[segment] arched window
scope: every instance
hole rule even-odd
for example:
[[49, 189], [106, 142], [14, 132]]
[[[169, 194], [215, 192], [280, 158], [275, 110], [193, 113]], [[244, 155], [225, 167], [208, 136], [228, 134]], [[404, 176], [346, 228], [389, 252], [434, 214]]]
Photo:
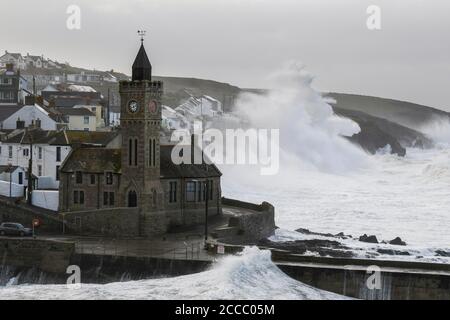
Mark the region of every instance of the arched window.
[[154, 138], [150, 138], [149, 141], [148, 147], [149, 151], [148, 163], [149, 167], [155, 167], [156, 165], [156, 139]]
[[132, 190], [131, 189], [128, 193], [128, 207], [137, 207], [137, 196], [136, 191]]
[[134, 150], [134, 165], [137, 166], [138, 164], [138, 140], [136, 137], [135, 141]]
[[131, 139], [129, 139], [129, 144], [128, 149], [129, 165], [130, 167], [132, 164], [132, 160], [133, 148], [132, 144], [133, 146], [133, 140]]

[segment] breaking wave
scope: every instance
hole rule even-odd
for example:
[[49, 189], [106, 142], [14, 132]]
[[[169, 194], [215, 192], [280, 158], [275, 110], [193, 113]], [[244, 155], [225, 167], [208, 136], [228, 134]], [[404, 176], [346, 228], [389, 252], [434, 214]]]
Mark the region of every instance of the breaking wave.
[[314, 288], [297, 281], [284, 274], [271, 260], [270, 251], [262, 251], [255, 247], [248, 247], [240, 254], [232, 256], [227, 256], [221, 259], [209, 270], [200, 273], [177, 277], [113, 283], [101, 285], [97, 284], [83, 284], [80, 289], [70, 289], [63, 285], [25, 285], [11, 286], [0, 288], [0, 299], [166, 299], [264, 299], [346, 299], [346, 297]]

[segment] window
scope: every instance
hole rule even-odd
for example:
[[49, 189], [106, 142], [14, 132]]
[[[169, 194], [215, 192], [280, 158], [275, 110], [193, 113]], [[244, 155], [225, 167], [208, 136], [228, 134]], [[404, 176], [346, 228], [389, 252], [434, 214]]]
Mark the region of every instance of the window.
[[129, 139], [128, 154], [129, 166], [133, 165], [132, 164], [132, 152], [133, 148], [132, 150], [133, 140], [131, 139]]
[[195, 202], [196, 188], [196, 183], [192, 181], [186, 183], [186, 201], [191, 202]]
[[90, 120], [89, 116], [84, 116], [84, 123], [85, 125], [89, 125], [89, 120]]
[[23, 185], [23, 174], [24, 173], [20, 172], [18, 174], [18, 181], [19, 179], [18, 183], [19, 182], [18, 184]]
[[83, 182], [83, 176], [82, 172], [78, 171], [75, 173], [76, 179], [76, 184], [82, 184]]
[[113, 183], [113, 173], [111, 172], [106, 172], [105, 175], [106, 184], [108, 185], [112, 185]]
[[137, 161], [138, 151], [138, 139], [135, 139], [134, 152], [134, 165], [136, 166], [138, 165]]
[[152, 167], [156, 166], [156, 140], [153, 138], [149, 140], [149, 156], [148, 163], [150, 167]]
[[38, 147], [38, 159], [41, 160], [42, 158], [42, 147]]
[[38, 175], [39, 177], [42, 176], [42, 165], [38, 165]]
[[90, 177], [90, 183], [91, 185], [95, 185], [96, 183], [96, 178], [95, 174], [91, 174]]
[[81, 191], [75, 190], [73, 200], [74, 204], [78, 204], [83, 205], [84, 203], [84, 191]]
[[56, 166], [56, 181], [59, 181], [60, 179], [60, 166]]
[[84, 131], [87, 132], [89, 131], [89, 128], [84, 128]]
[[24, 157], [28, 157], [29, 155], [29, 149], [25, 148], [24, 150], [23, 148], [23, 155]]
[[13, 155], [13, 148], [12, 146], [8, 146], [8, 158], [11, 159], [12, 159]]
[[103, 195], [103, 205], [106, 206], [114, 206], [115, 200], [115, 196], [114, 192], [104, 192]]
[[0, 156], [2, 152], [2, 147], [0, 145]]
[[61, 147], [57, 147], [56, 150], [56, 161], [59, 162], [61, 161]]
[[170, 203], [174, 203], [177, 202], [177, 182], [170, 182], [169, 200]]

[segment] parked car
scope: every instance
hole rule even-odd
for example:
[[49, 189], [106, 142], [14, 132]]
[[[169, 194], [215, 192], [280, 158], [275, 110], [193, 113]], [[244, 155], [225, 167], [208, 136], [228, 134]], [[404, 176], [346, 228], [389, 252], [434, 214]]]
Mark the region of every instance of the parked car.
[[20, 237], [27, 236], [32, 236], [32, 229], [28, 228], [25, 228], [22, 224], [18, 223], [11, 223], [7, 222], [9, 223], [4, 223], [0, 224], [0, 235], [3, 236], [7, 235], [10, 236], [22, 236]]

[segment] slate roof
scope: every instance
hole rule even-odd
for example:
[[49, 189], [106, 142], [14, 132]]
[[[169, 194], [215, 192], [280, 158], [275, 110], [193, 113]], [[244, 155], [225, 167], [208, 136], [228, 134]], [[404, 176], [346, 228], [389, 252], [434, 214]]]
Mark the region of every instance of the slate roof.
[[0, 122], [4, 121], [6, 119], [16, 112], [21, 109], [21, 106], [13, 105], [0, 105]]
[[[121, 149], [89, 148], [79, 148], [71, 153], [67, 158], [61, 169], [62, 172], [69, 172], [82, 171], [88, 173], [102, 173], [106, 171], [112, 171], [116, 173], [121, 173]], [[175, 165], [171, 159], [171, 153], [173, 146], [168, 145], [160, 147], [161, 155], [161, 179], [193, 178], [219, 177], [222, 175], [218, 168], [213, 164], [209, 165], [205, 164], [187, 164]]]
[[61, 172], [71, 172], [80, 171], [88, 173], [103, 173], [106, 171], [111, 171], [115, 173], [119, 173], [121, 169], [121, 149], [90, 148], [79, 148], [71, 152], [61, 167]]
[[0, 165], [0, 174], [3, 173], [12, 173], [18, 168], [20, 167], [18, 166], [12, 166], [4, 165]]
[[215, 177], [219, 177], [222, 175], [219, 169], [213, 164], [209, 165], [205, 163], [201, 164], [185, 164], [175, 165], [171, 158], [171, 153], [174, 145], [161, 145], [160, 150], [161, 157], [160, 160], [161, 174], [161, 178], [198, 178]]
[[105, 146], [117, 136], [118, 132], [96, 132], [64, 130], [58, 131], [47, 131], [39, 129], [29, 130], [20, 129], [22, 130], [15, 130], [6, 137], [3, 141], [3, 143], [18, 143], [29, 144], [32, 138], [34, 144], [46, 144], [60, 146], [88, 144], [93, 144], [101, 146]]
[[59, 112], [65, 116], [95, 116], [95, 114], [88, 109], [86, 108], [61, 108], [57, 110]]

